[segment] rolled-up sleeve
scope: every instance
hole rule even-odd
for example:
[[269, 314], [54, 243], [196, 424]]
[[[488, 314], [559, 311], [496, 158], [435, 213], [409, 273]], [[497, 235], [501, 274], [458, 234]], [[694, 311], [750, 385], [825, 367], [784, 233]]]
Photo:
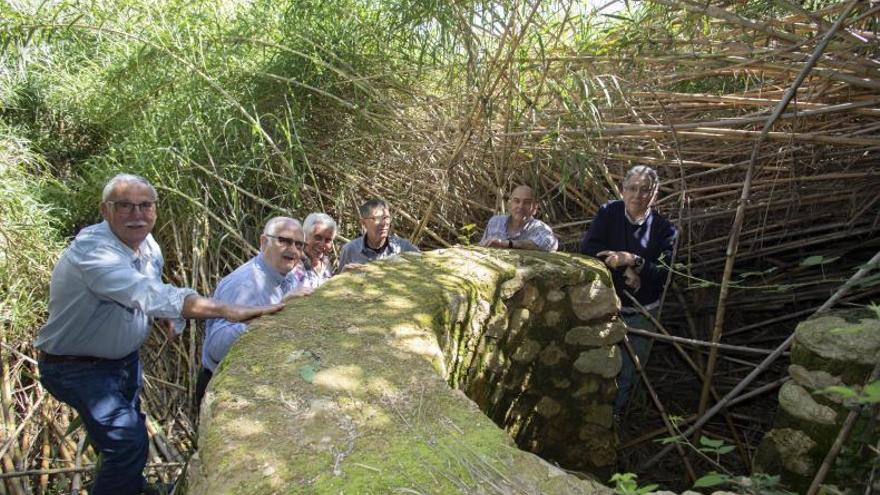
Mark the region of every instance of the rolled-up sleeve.
[[538, 224], [530, 234], [529, 239], [541, 250], [551, 252], [556, 251], [558, 247], [558, 240], [549, 226], [542, 222], [535, 222]]

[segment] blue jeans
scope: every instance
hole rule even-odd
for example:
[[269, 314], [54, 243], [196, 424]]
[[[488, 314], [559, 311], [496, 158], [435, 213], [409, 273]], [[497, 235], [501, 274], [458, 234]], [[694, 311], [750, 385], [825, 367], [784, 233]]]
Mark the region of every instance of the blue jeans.
[[39, 362], [42, 386], [58, 400], [67, 404], [77, 411], [81, 418], [92, 443], [102, 454], [101, 464], [91, 491], [91, 495], [133, 495], [142, 493], [145, 482], [143, 471], [148, 455], [148, 440], [144, 415], [140, 409], [139, 392], [142, 386], [142, 370], [138, 351], [121, 359], [92, 362]]
[[[625, 410], [633, 388], [636, 384], [639, 377], [634, 363], [623, 343], [621, 341], [620, 348], [622, 355], [622, 367], [617, 379], [618, 391], [614, 405], [614, 414], [622, 414]], [[652, 338], [635, 335], [627, 334], [628, 339], [639, 360], [642, 369], [646, 366], [653, 342]], [[627, 327], [637, 328], [645, 330], [653, 330], [654, 326], [649, 319], [640, 313], [632, 314], [622, 314], [621, 317]], [[656, 316], [657, 310], [650, 311], [652, 316]]]

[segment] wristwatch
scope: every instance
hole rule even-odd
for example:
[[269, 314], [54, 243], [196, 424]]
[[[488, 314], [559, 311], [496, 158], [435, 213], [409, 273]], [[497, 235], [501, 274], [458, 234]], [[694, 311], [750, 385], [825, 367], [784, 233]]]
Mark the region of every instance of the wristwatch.
[[509, 239], [508, 240], [508, 249], [512, 249], [513, 247], [513, 240]]
[[644, 266], [645, 262], [644, 258], [638, 255], [634, 255], [635, 259], [634, 261], [633, 268], [636, 273], [640, 273]]

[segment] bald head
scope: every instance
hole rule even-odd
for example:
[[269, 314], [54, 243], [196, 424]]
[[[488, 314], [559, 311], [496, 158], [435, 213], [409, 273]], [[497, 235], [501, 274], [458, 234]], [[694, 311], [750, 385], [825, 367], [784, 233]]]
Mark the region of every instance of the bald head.
[[526, 185], [518, 185], [512, 192], [510, 198], [510, 211], [511, 219], [515, 225], [521, 225], [527, 222], [533, 218], [537, 211], [537, 202], [532, 188]]

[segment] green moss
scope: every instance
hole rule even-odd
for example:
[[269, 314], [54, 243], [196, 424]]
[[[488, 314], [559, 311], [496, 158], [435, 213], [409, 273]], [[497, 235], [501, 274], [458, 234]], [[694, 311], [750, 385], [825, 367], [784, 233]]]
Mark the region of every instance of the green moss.
[[[201, 467], [190, 472], [191, 493], [390, 493], [401, 488], [436, 493], [483, 492], [495, 487], [531, 487], [537, 492], [565, 486], [566, 493], [605, 492], [604, 487], [566, 475], [533, 455], [512, 448], [512, 440], [460, 392], [449, 387], [448, 383], [465, 384], [497, 357], [486, 343], [484, 324], [501, 306], [498, 286], [514, 277], [517, 264], [542, 276], [577, 283], [593, 262], [579, 257], [533, 253], [510, 253], [477, 249], [440, 250], [417, 258], [378, 263], [334, 278], [309, 298], [296, 299], [282, 312], [252, 324], [230, 352], [214, 378], [204, 408], [200, 436]], [[459, 313], [451, 307], [456, 300], [463, 310]], [[444, 358], [448, 376], [440, 376]], [[302, 371], [306, 366], [311, 371], [305, 378]]]

